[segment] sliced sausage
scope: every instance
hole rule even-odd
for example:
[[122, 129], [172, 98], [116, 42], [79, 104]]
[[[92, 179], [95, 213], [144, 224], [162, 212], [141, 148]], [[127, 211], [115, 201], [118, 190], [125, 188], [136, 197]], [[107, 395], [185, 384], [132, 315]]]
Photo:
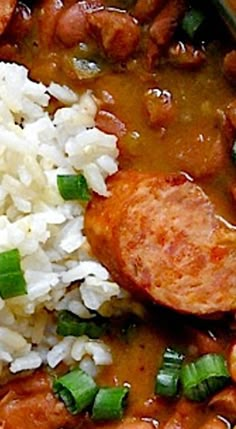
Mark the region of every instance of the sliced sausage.
[[150, 1], [144, 0], [138, 0], [135, 5], [133, 12], [133, 14], [140, 22], [144, 22], [147, 21], [152, 18], [155, 14], [155, 13], [159, 12], [162, 7], [165, 3], [165, 0], [148, 0]]
[[3, 391], [0, 394], [2, 398], [0, 402], [0, 422], [5, 429], [55, 429], [63, 428], [67, 429], [79, 428], [82, 421], [81, 417], [77, 418], [71, 416], [64, 406], [64, 404], [56, 399], [52, 392], [49, 376], [42, 372], [38, 372], [31, 376], [22, 378], [16, 381], [14, 381], [3, 387]]
[[91, 31], [96, 39], [99, 40], [107, 56], [116, 61], [125, 61], [133, 54], [137, 47], [140, 37], [140, 30], [136, 20], [127, 13], [120, 10], [109, 9], [105, 9], [89, 13], [87, 18], [90, 26]]
[[69, 8], [62, 12], [58, 20], [56, 28], [56, 35], [65, 46], [70, 47], [74, 46], [81, 42], [86, 42], [89, 36], [89, 31], [87, 19], [87, 12], [91, 10], [96, 9], [102, 6], [102, 2], [98, 0], [91, 0], [87, 1], [81, 1], [76, 3]]
[[5, 0], [0, 2], [0, 35], [2, 35], [11, 19], [12, 16], [14, 12], [17, 2], [17, 0]]
[[89, 204], [85, 218], [85, 230], [93, 251], [98, 258], [110, 271], [114, 279], [122, 286], [140, 297], [146, 296], [156, 302], [181, 312], [204, 315], [227, 311], [235, 309], [236, 280], [235, 269], [236, 251], [235, 247], [236, 233], [225, 226], [216, 215], [214, 207], [202, 190], [183, 175], [164, 176], [132, 171], [123, 171], [112, 177], [108, 182], [108, 187], [112, 197], [106, 198], [95, 196]]
[[171, 39], [184, 13], [186, 8], [185, 0], [168, 0], [164, 7], [155, 19], [150, 28], [150, 33], [151, 39], [155, 42], [157, 46], [162, 47], [162, 48], [167, 46]]

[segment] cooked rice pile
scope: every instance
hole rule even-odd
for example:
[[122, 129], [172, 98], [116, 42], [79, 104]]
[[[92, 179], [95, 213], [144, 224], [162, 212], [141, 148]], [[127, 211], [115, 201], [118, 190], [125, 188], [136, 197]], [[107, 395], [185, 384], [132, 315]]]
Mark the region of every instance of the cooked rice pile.
[[[58, 174], [75, 174], [79, 171], [83, 173], [91, 189], [105, 197], [107, 193], [105, 178], [117, 171], [116, 159], [118, 155], [115, 136], [105, 134], [95, 127], [94, 119], [97, 109], [96, 103], [90, 91], [79, 97], [69, 89], [53, 83], [48, 87], [30, 80], [24, 67], [13, 64], [0, 63], [0, 252], [17, 248], [21, 256], [21, 264], [27, 284], [27, 295], [0, 301], [0, 370], [9, 365], [10, 371], [14, 373], [26, 369], [38, 368], [44, 362], [54, 369], [62, 360], [70, 364], [79, 360], [81, 367], [93, 373], [96, 365], [102, 365], [111, 363], [111, 355], [106, 345], [97, 340], [91, 340], [87, 337], [57, 337], [52, 315], [55, 310], [67, 309], [84, 319], [92, 317], [91, 310], [99, 310], [102, 304], [121, 293], [118, 285], [110, 281], [108, 272], [89, 253], [89, 247], [83, 234], [83, 223], [84, 207], [77, 202], [64, 202], [57, 189], [56, 178]], [[48, 115], [47, 108], [52, 96], [60, 101], [64, 107], [59, 108], [53, 116]], [[70, 283], [78, 280], [82, 286], [69, 289]]]

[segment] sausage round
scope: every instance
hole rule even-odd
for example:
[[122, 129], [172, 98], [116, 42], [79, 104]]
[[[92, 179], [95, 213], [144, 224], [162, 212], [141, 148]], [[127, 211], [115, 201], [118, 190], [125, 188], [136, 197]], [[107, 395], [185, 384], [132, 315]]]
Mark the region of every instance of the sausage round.
[[200, 188], [183, 175], [174, 175], [167, 177], [131, 171], [123, 171], [112, 177], [107, 184], [112, 196], [106, 199], [98, 196], [93, 198], [88, 207], [85, 218], [85, 231], [94, 253], [108, 269], [114, 279], [123, 287], [140, 296], [146, 296], [156, 302], [181, 312], [202, 315], [208, 315], [236, 309], [236, 277], [235, 273], [236, 249], [236, 232], [229, 229], [220, 221], [215, 212], [214, 206]]

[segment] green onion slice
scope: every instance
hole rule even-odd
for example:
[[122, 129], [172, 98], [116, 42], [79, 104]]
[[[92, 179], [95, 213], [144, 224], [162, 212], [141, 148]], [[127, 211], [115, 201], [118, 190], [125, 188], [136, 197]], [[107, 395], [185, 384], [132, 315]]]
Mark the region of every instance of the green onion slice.
[[72, 414], [76, 414], [86, 409], [94, 400], [96, 394], [98, 390], [97, 386], [93, 379], [86, 373], [79, 368], [77, 368], [55, 380], [53, 384], [53, 390], [58, 396], [65, 404], [65, 405]]
[[235, 140], [233, 147], [232, 148], [232, 152], [231, 156], [234, 163], [235, 165], [236, 163], [236, 142]]
[[227, 368], [226, 362], [223, 356], [218, 354], [206, 354], [199, 358], [197, 361], [184, 365], [181, 371], [181, 380], [183, 387], [183, 392], [186, 397], [192, 400], [197, 401], [201, 401], [206, 399], [206, 398], [220, 389], [226, 384], [229, 378], [229, 374]]
[[155, 393], [162, 396], [173, 397], [177, 395], [178, 391], [180, 375], [181, 368], [184, 357], [184, 355], [171, 348], [166, 348], [164, 352], [163, 357], [162, 364], [156, 377]]
[[173, 371], [165, 369], [160, 369], [158, 375], [157, 373], [156, 382], [156, 386], [155, 393], [161, 396], [172, 397], [176, 396], [177, 395], [179, 382], [180, 375], [178, 371]]
[[101, 320], [97, 318], [90, 320], [85, 321], [76, 315], [71, 312], [66, 310], [63, 310], [58, 313], [57, 334], [63, 336], [69, 336], [71, 335], [77, 337], [77, 336], [86, 335], [93, 339], [99, 338], [103, 334], [105, 330], [105, 323], [101, 323]]
[[125, 405], [129, 391], [128, 387], [122, 386], [124, 387], [104, 387], [99, 390], [95, 398], [95, 399], [92, 411], [92, 418], [95, 420], [117, 420], [123, 417]]
[[192, 8], [188, 11], [187, 11], [183, 19], [182, 23], [182, 27], [185, 32], [189, 37], [192, 41], [193, 40], [197, 37], [198, 32], [203, 24], [205, 22], [206, 18], [204, 14], [201, 10], [193, 8]]
[[57, 178], [57, 184], [59, 191], [61, 195], [64, 200], [75, 200], [88, 201], [90, 198], [90, 194], [87, 182], [85, 178], [82, 174], [77, 174], [79, 175], [58, 175]]
[[0, 296], [4, 299], [10, 298], [27, 294], [26, 283], [20, 263], [20, 254], [18, 249], [14, 249], [0, 253]]

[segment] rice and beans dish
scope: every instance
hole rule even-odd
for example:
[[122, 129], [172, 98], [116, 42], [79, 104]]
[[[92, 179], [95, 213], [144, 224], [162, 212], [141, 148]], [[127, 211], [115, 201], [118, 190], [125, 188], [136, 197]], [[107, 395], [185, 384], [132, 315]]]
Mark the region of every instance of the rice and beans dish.
[[236, 245], [236, 53], [235, 49], [236, 5], [234, 1], [141, 0], [2, 0], [0, 6], [0, 382], [0, 429], [19, 429], [114, 428], [121, 429], [233, 429], [236, 422]]

